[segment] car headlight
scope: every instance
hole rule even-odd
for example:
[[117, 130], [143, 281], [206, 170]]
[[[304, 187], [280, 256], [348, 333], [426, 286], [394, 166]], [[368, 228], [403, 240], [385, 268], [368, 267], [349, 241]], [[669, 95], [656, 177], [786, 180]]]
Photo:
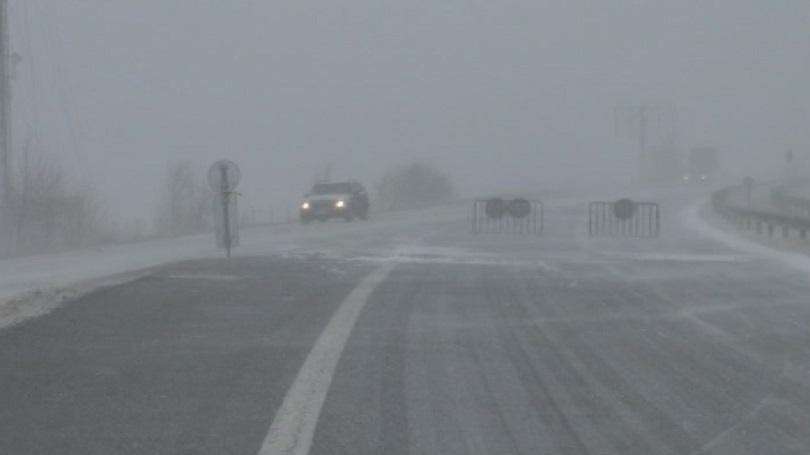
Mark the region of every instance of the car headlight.
[[309, 202], [304, 202], [301, 206], [301, 207], [303, 210], [307, 210], [311, 207], [310, 206]]
[[701, 180], [705, 181], [705, 179], [706, 181], [708, 177], [706, 175], [702, 175], [701, 178]]
[[688, 175], [684, 175], [683, 178], [684, 181], [689, 181], [689, 177]]
[[345, 205], [345, 201], [341, 200], [338, 200], [336, 203], [336, 207], [339, 208], [343, 208]]

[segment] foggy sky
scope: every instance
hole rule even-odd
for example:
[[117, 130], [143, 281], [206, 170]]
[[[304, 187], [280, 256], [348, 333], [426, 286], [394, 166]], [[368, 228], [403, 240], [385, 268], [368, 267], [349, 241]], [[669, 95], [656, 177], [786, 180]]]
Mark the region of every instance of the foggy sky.
[[245, 202], [262, 210], [294, 202], [324, 163], [335, 162], [337, 177], [357, 177], [371, 186], [387, 166], [413, 159], [425, 159], [447, 169], [465, 194], [629, 180], [635, 171], [633, 142], [614, 131], [614, 107], [646, 104], [677, 109], [679, 146], [716, 145], [734, 173], [756, 172], [764, 178], [776, 175], [786, 148], [810, 154], [810, 2], [777, 0], [659, 1], [621, 0], [497, 1], [355, 0], [344, 2], [293, 0], [11, 0], [12, 48], [23, 56], [14, 83], [16, 107], [15, 140], [19, 148], [29, 138], [35, 147], [57, 156], [77, 176], [102, 189], [113, 213], [125, 219], [151, 217], [167, 162], [192, 159], [202, 173], [215, 159], [230, 158], [242, 165]]

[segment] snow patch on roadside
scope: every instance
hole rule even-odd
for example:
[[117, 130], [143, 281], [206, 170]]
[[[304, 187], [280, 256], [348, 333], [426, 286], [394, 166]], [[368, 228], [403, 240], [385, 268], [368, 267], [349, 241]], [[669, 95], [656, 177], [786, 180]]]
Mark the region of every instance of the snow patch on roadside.
[[63, 304], [80, 298], [98, 290], [136, 280], [148, 274], [151, 269], [115, 275], [104, 278], [86, 281], [72, 286], [40, 289], [31, 290], [4, 301], [0, 299], [0, 330], [16, 325], [27, 320], [47, 314]]
[[502, 256], [474, 254], [464, 254], [456, 255], [450, 254], [446, 251], [431, 253], [427, 250], [412, 251], [408, 248], [391, 253], [372, 254], [308, 253], [283, 253], [276, 256], [286, 258], [325, 259], [332, 260], [377, 263], [416, 264], [451, 265], [490, 266], [535, 267], [548, 271], [558, 270], [544, 261], [536, 260], [525, 260], [505, 258]]
[[180, 280], [191, 280], [214, 281], [234, 281], [243, 280], [245, 277], [230, 275], [199, 274], [171, 274], [162, 276], [162, 278]]
[[810, 274], [810, 257], [805, 255], [776, 250], [710, 225], [700, 214], [701, 208], [706, 206], [705, 202], [688, 207], [680, 214], [683, 226], [721, 243], [732, 249], [752, 254], [783, 263], [788, 266], [806, 273]]
[[547, 270], [554, 270], [554, 268], [546, 263], [541, 261], [519, 260], [500, 259], [489, 257], [456, 257], [432, 255], [394, 255], [390, 256], [359, 256], [348, 258], [350, 260], [387, 263], [416, 264], [470, 265], [496, 266], [537, 267]]
[[598, 253], [610, 258], [626, 259], [640, 261], [665, 262], [676, 262], [729, 263], [744, 262], [751, 259], [751, 255], [731, 254], [674, 254], [652, 253], [635, 253], [613, 252], [607, 252], [603, 251]]

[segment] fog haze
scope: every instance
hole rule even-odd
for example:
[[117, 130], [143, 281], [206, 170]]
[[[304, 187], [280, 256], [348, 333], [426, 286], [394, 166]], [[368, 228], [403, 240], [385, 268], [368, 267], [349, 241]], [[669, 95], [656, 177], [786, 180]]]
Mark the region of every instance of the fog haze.
[[674, 111], [678, 148], [710, 144], [720, 149], [731, 176], [754, 172], [765, 179], [780, 173], [785, 149], [808, 153], [810, 116], [810, 2], [745, 0], [701, 1], [409, 1], [356, 0], [351, 2], [138, 0], [11, 0], [12, 48], [22, 56], [14, 83], [16, 109], [15, 140], [18, 150], [25, 144], [58, 157], [75, 174], [101, 189], [113, 214], [123, 219], [150, 218], [167, 163], [192, 159], [201, 173], [216, 159], [229, 158], [242, 165], [245, 202], [261, 211], [293, 204], [324, 164], [334, 162], [336, 177], [356, 177], [371, 186], [387, 167], [414, 159], [426, 160], [447, 170], [462, 194], [631, 182], [636, 173], [634, 139], [616, 133], [615, 108], [644, 104]]

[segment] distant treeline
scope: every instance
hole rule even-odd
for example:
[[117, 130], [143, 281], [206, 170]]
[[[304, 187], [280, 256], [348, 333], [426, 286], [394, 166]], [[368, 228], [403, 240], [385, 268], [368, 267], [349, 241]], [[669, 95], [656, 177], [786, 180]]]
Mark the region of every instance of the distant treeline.
[[13, 174], [12, 191], [0, 198], [0, 257], [35, 254], [84, 247], [112, 240], [112, 232], [107, 211], [95, 192], [89, 187], [80, 186], [71, 181], [61, 165], [56, 161], [41, 154], [27, 153]]
[[415, 162], [409, 164], [397, 166], [387, 171], [379, 181], [376, 187], [378, 199], [378, 203], [383, 210], [397, 210], [427, 207], [448, 201], [454, 194], [453, 184], [448, 175], [436, 167], [425, 163]]
[[196, 173], [192, 162], [183, 161], [169, 165], [163, 182], [155, 215], [155, 232], [161, 236], [176, 236], [206, 232], [212, 228], [213, 193], [209, 189], [205, 180]]

